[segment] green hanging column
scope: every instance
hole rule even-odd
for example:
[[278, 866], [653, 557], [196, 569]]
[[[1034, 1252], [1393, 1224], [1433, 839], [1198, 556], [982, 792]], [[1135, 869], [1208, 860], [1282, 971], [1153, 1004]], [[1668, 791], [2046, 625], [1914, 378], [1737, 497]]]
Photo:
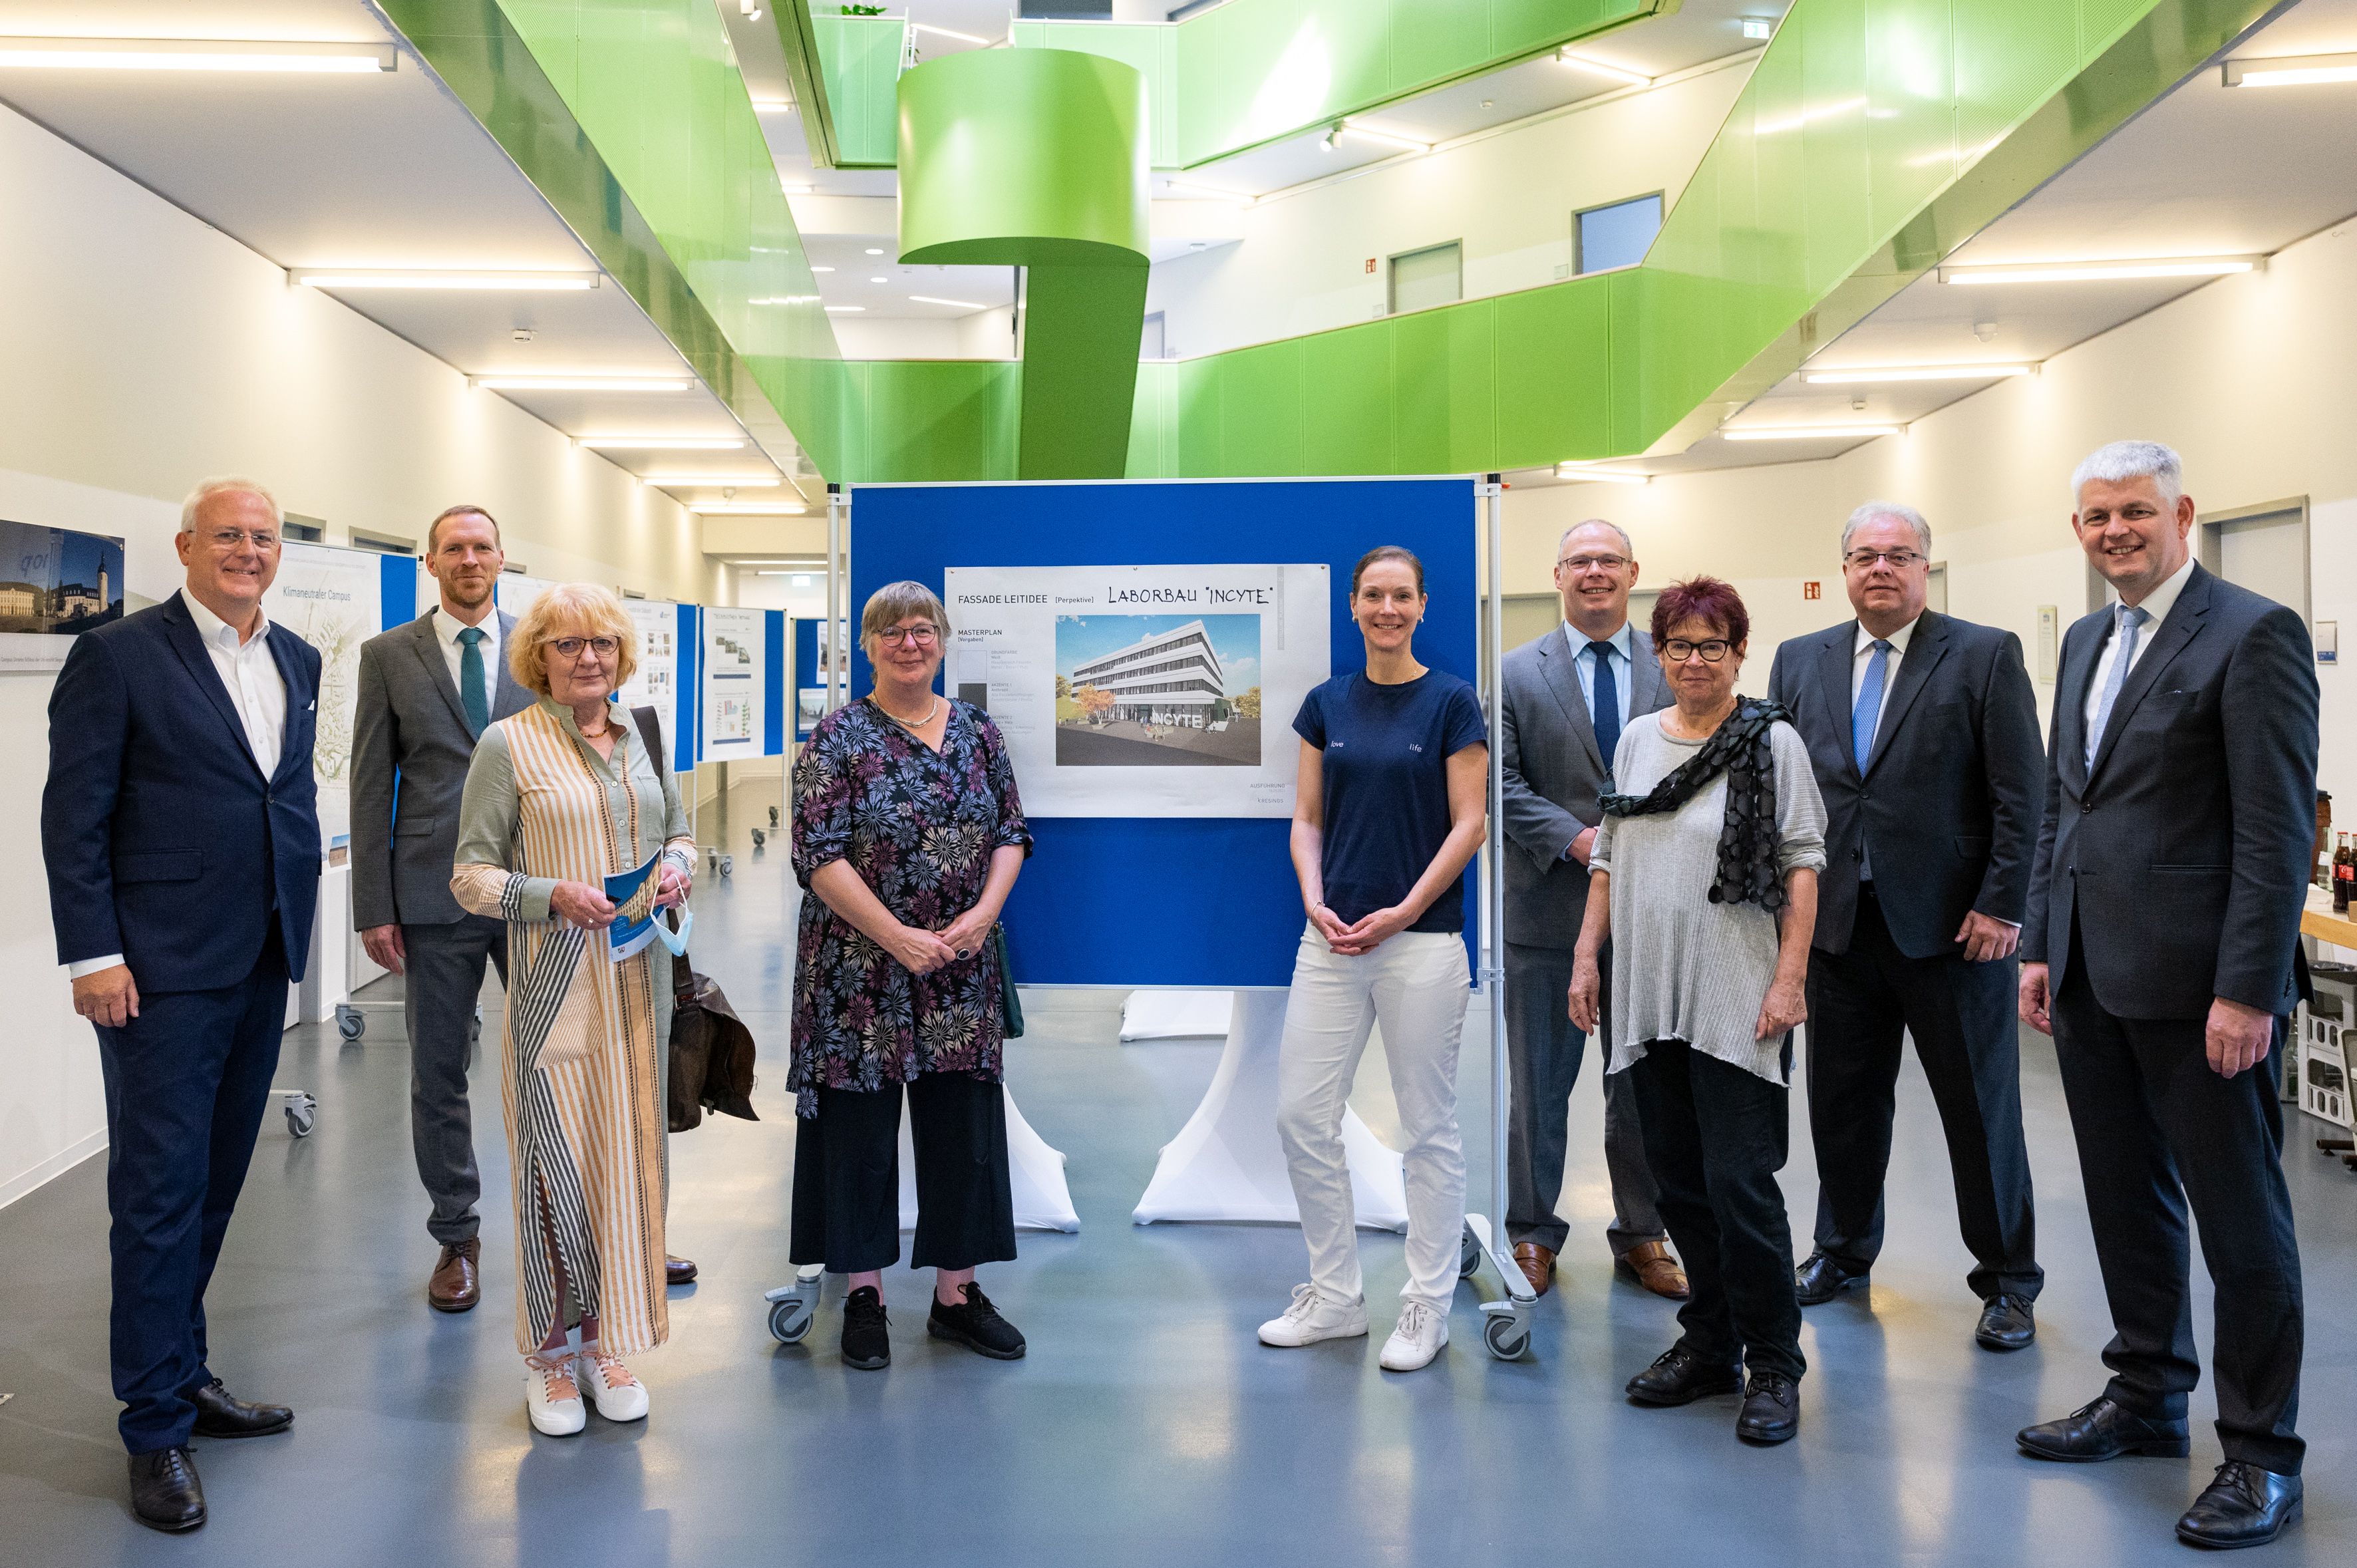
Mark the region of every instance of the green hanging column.
[[1125, 473], [1148, 274], [1148, 129], [1146, 78], [1127, 64], [1075, 51], [991, 49], [952, 55], [908, 71], [899, 80], [900, 260], [905, 263], [1017, 265], [1028, 268], [1028, 283], [1021, 386], [1018, 471], [1023, 478], [1111, 478]]

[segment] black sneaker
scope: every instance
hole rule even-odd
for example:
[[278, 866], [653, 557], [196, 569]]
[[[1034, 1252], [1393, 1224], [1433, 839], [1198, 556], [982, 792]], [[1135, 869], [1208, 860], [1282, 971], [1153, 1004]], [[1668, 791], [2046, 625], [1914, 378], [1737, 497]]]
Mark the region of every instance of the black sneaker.
[[845, 1363], [857, 1369], [877, 1369], [888, 1367], [890, 1357], [887, 1310], [876, 1287], [861, 1287], [849, 1293], [844, 1303], [841, 1352]]
[[975, 1283], [969, 1282], [960, 1288], [966, 1300], [960, 1305], [947, 1305], [935, 1296], [928, 1322], [929, 1334], [957, 1343], [984, 1356], [1005, 1360], [1022, 1359], [1028, 1351], [1024, 1335], [1003, 1317]]

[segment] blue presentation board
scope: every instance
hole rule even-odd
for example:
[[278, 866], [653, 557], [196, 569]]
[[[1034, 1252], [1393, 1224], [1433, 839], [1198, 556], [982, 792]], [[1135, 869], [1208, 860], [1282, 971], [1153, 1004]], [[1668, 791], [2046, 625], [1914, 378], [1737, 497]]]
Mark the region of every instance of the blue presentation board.
[[683, 603], [677, 607], [678, 618], [676, 682], [677, 708], [681, 721], [673, 727], [673, 776], [694, 773], [699, 754], [702, 709], [699, 673], [702, 655], [701, 607]]
[[[856, 622], [868, 596], [888, 582], [909, 578], [943, 592], [945, 568], [1327, 563], [1332, 580], [1331, 662], [1336, 674], [1363, 667], [1363, 642], [1348, 611], [1351, 568], [1379, 543], [1405, 546], [1424, 561], [1430, 606], [1415, 644], [1423, 663], [1478, 684], [1477, 484], [1471, 478], [1407, 479], [1060, 482], [853, 487], [850, 618]], [[1289, 856], [1290, 820], [1273, 818], [1033, 818], [1035, 849], [1004, 911], [1012, 969], [1020, 983], [1134, 987], [1283, 987], [1288, 983], [1306, 920]], [[1464, 904], [1469, 964], [1478, 968], [1479, 876], [1469, 865]], [[864, 694], [873, 682], [863, 652], [854, 648], [852, 693]], [[1286, 736], [1294, 714], [1265, 714], [1266, 735]]]
[[786, 716], [792, 704], [792, 693], [789, 686], [786, 618], [782, 609], [764, 612], [765, 703], [762, 729], [764, 756], [782, 756], [786, 748]]
[[406, 554], [386, 554], [381, 562], [382, 605], [381, 626], [385, 630], [416, 618], [423, 611], [418, 602], [419, 569], [416, 558]]
[[798, 741], [808, 739], [816, 719], [802, 709], [800, 700], [802, 692], [819, 687], [818, 659], [820, 621], [808, 618], [795, 620], [792, 628], [791, 687], [794, 714], [794, 738]]

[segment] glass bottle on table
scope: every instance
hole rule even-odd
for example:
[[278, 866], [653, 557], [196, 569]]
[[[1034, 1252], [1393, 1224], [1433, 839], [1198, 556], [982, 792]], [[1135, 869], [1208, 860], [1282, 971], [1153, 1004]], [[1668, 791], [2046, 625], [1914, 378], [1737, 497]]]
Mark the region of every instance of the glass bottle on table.
[[2332, 908], [2336, 914], [2347, 914], [2352, 884], [2357, 882], [2357, 862], [2353, 862], [2350, 833], [2337, 834], [2337, 845], [2333, 858]]

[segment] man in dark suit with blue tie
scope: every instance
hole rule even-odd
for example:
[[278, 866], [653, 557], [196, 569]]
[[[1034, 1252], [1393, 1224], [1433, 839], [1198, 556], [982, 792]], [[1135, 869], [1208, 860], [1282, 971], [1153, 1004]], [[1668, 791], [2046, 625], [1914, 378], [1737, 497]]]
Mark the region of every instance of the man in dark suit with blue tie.
[[158, 1530], [193, 1530], [207, 1517], [188, 1440], [265, 1435], [292, 1426], [292, 1411], [235, 1400], [210, 1369], [203, 1297], [254, 1146], [285, 1025], [287, 991], [307, 961], [322, 854], [312, 765], [320, 654], [260, 608], [280, 562], [281, 512], [266, 490], [249, 479], [204, 481], [185, 502], [177, 545], [187, 585], [168, 600], [76, 639], [50, 699], [50, 766], [42, 808], [42, 842], [60, 962], [69, 965], [76, 1010], [96, 1026], [108, 1112], [112, 1275], [110, 1352], [135, 1518]]
[[2176, 1528], [2193, 1545], [2239, 1548], [2272, 1540], [2300, 1512], [2303, 1443], [2295, 1431], [2303, 1337], [2302, 1280], [2281, 1154], [2280, 1039], [2306, 978], [2298, 929], [2312, 865], [2319, 696], [2309, 638], [2298, 613], [2213, 576], [2191, 559], [2187, 539], [2196, 516], [2176, 453], [2153, 442], [2122, 442], [2095, 452], [2074, 475], [2074, 532], [2119, 602], [2074, 624], [2061, 651], [2045, 805], [2021, 949], [2020, 1016], [2054, 1038], [2115, 1336], [2103, 1353], [2114, 1375], [2102, 1396], [2068, 1416], [2023, 1429], [2017, 1442], [2032, 1457], [2072, 1461], [2189, 1454], [2188, 1396], [2199, 1380], [2190, 1294], [2189, 1208], [2214, 1286], [2218, 1430], [2226, 1460]]

